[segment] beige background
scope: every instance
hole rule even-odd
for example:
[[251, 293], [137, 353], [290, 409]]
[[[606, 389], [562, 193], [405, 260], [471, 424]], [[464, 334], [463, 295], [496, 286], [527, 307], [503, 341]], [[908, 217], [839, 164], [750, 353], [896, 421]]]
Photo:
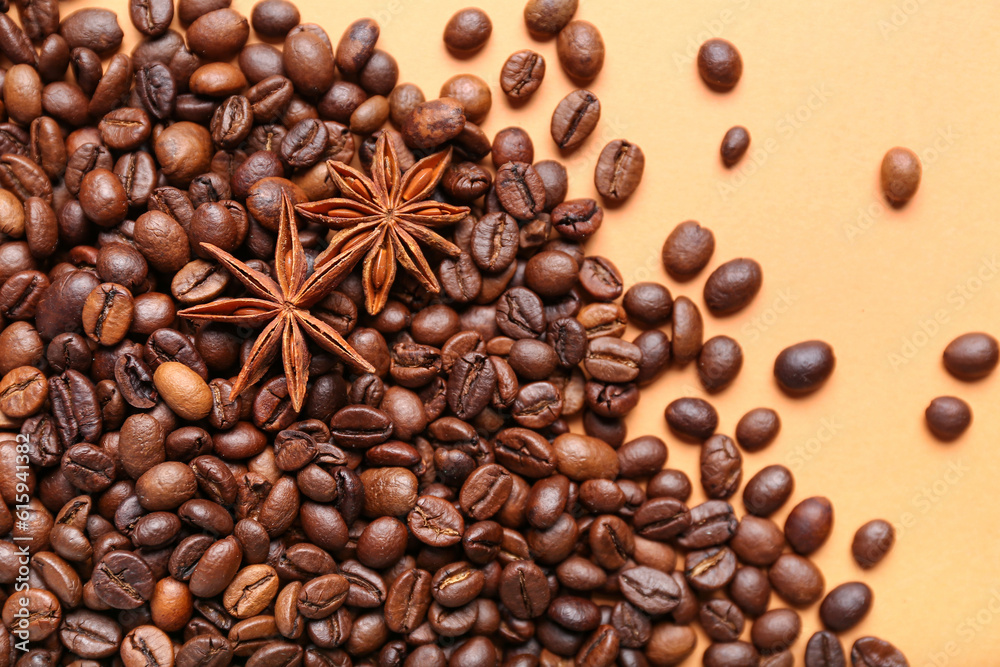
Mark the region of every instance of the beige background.
[[[701, 300], [702, 278], [681, 286], [667, 279], [659, 263], [660, 244], [676, 223], [693, 217], [714, 230], [718, 249], [710, 267], [745, 254], [764, 266], [764, 288], [750, 309], [728, 319], [706, 319], [707, 335], [729, 333], [743, 344], [747, 361], [738, 385], [711, 399], [722, 415], [721, 431], [730, 433], [744, 411], [763, 404], [780, 410], [784, 426], [779, 440], [765, 452], [746, 456], [745, 479], [768, 463], [784, 463], [797, 475], [793, 503], [809, 495], [824, 494], [835, 503], [836, 532], [816, 556], [831, 586], [863, 576], [876, 592], [873, 611], [861, 626], [843, 636], [847, 645], [863, 633], [883, 636], [901, 647], [914, 667], [1000, 663], [1000, 510], [993, 498], [1000, 469], [996, 440], [1000, 415], [994, 408], [1000, 374], [971, 385], [953, 380], [941, 368], [940, 353], [950, 339], [971, 329], [1000, 333], [1000, 235], [995, 217], [997, 76], [999, 12], [989, 1], [855, 0], [792, 2], [773, 0], [582, 0], [577, 16], [596, 23], [607, 41], [606, 65], [591, 87], [603, 102], [603, 119], [593, 137], [567, 160], [572, 179], [570, 197], [595, 196], [591, 177], [596, 156], [607, 141], [620, 136], [641, 144], [648, 159], [644, 182], [627, 206], [610, 212], [589, 251], [612, 258], [628, 282], [665, 279], [673, 291]], [[483, 127], [490, 135], [511, 123], [526, 127], [535, 139], [536, 159], [558, 156], [547, 131], [552, 108], [573, 87], [557, 64], [554, 42], [535, 42], [524, 29], [520, 0], [479, 0], [495, 22], [488, 47], [468, 61], [448, 55], [440, 38], [446, 20], [467, 0], [376, 0], [332, 2], [302, 1], [303, 20], [321, 23], [335, 41], [349, 21], [367, 14], [382, 23], [380, 45], [399, 59], [402, 77], [434, 97], [445, 79], [459, 72], [477, 73], [494, 87], [494, 107]], [[823, 391], [802, 400], [787, 400], [774, 388], [770, 365], [782, 347], [809, 338], [826, 338], [837, 350], [837, 371]], [[702, 395], [693, 368], [670, 372], [646, 392], [630, 423], [630, 435], [653, 433], [668, 439], [671, 466], [696, 471], [698, 449], [669, 438], [661, 418], [664, 405], [680, 395]], [[887, 208], [879, 196], [877, 178], [881, 156], [893, 145], [907, 145], [922, 157], [925, 177], [916, 198], [902, 212]], [[726, 37], [742, 50], [744, 78], [728, 96], [709, 92], [697, 77], [694, 58], [699, 43], [712, 36]], [[549, 65], [545, 82], [530, 104], [515, 111], [506, 101], [496, 81], [505, 57], [521, 47], [543, 52]], [[932, 397], [949, 392], [966, 398], [976, 414], [971, 431], [951, 446], [937, 443], [925, 431], [922, 412]], [[864, 576], [848, 555], [853, 530], [875, 516], [898, 525], [897, 547], [878, 568]], [[722, 168], [717, 145], [733, 124], [747, 125], [754, 139], [750, 153], [733, 171]], [[795, 651], [798, 658], [819, 621], [815, 608], [804, 613], [805, 629]], [[134, 39], [124, 0], [101, 3], [117, 11], [130, 40]], [[251, 0], [236, 0], [233, 6], [249, 15]], [[65, 1], [63, 15], [83, 4]], [[689, 664], [700, 664], [701, 646]]]

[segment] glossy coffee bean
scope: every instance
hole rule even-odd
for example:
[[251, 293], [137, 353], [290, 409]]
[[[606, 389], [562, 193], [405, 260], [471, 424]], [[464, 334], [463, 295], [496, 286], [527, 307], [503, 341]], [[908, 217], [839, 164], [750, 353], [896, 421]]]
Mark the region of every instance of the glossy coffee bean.
[[774, 375], [780, 387], [792, 396], [801, 396], [817, 390], [832, 374], [835, 364], [834, 352], [831, 346], [824, 341], [810, 340], [787, 347], [777, 356], [774, 365]]
[[833, 524], [833, 506], [827, 498], [818, 496], [805, 499], [793, 508], [786, 519], [784, 529], [785, 535], [791, 547], [798, 553], [802, 555], [808, 555], [814, 552], [826, 542], [832, 530]]
[[734, 45], [726, 40], [718, 38], [714, 38], [703, 43], [699, 49], [697, 60], [698, 70], [703, 81], [711, 88], [716, 91], [725, 92], [730, 90], [736, 86], [742, 74], [743, 65], [741, 55]]
[[922, 166], [919, 158], [912, 150], [902, 147], [895, 147], [887, 151], [882, 161], [880, 173], [882, 190], [889, 203], [897, 207], [905, 205], [915, 194], [919, 186], [922, 173]]
[[930, 431], [939, 439], [945, 441], [954, 440], [967, 430], [972, 420], [972, 414], [970, 406], [960, 398], [949, 396], [943, 396], [933, 399], [925, 411], [925, 420]]
[[958, 337], [949, 343], [944, 352], [943, 357], [945, 368], [954, 376], [962, 380], [971, 381], [985, 377], [991, 373], [1000, 359], [1000, 345], [993, 336], [983, 333], [969, 333]]
[[873, 600], [872, 589], [862, 582], [848, 582], [840, 585], [832, 589], [826, 596], [820, 606], [820, 617], [825, 627], [835, 632], [843, 632], [853, 627], [863, 620], [870, 610]]
[[891, 549], [895, 540], [895, 530], [891, 524], [881, 519], [877, 519], [868, 522], [856, 530], [852, 543], [851, 549], [854, 559], [862, 568], [869, 569], [878, 564], [887, 554]]

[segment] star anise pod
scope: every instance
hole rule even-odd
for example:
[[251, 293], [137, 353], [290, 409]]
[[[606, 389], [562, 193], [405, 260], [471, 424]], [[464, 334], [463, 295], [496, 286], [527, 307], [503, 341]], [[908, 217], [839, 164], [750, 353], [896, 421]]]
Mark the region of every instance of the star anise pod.
[[338, 255], [308, 275], [308, 264], [294, 221], [294, 210], [288, 198], [283, 196], [276, 247], [275, 271], [277, 282], [212, 244], [200, 244], [235, 277], [240, 281], [253, 296], [221, 299], [182, 310], [178, 314], [190, 319], [250, 326], [265, 324], [234, 384], [232, 394], [239, 394], [243, 389], [256, 383], [266, 374], [280, 347], [291, 401], [296, 411], [301, 409], [307, 389], [308, 371], [311, 359], [305, 334], [323, 348], [343, 359], [356, 369], [366, 372], [374, 372], [374, 368], [352, 348], [336, 330], [309, 312], [309, 308], [327, 295], [349, 272], [360, 257], [360, 250]]
[[331, 238], [329, 247], [317, 259], [317, 266], [347, 253], [353, 256], [357, 250], [366, 253], [363, 266], [363, 284], [367, 311], [373, 315], [381, 311], [387, 300], [396, 272], [397, 262], [418, 280], [424, 288], [433, 293], [440, 292], [439, 283], [419, 244], [423, 244], [452, 257], [458, 256], [462, 250], [431, 229], [460, 221], [470, 212], [468, 207], [456, 206], [427, 199], [434, 190], [451, 160], [451, 149], [422, 158], [401, 176], [397, 153], [384, 132], [377, 140], [371, 178], [342, 162], [330, 161], [326, 164], [343, 197], [297, 205], [298, 211], [306, 217], [338, 230]]

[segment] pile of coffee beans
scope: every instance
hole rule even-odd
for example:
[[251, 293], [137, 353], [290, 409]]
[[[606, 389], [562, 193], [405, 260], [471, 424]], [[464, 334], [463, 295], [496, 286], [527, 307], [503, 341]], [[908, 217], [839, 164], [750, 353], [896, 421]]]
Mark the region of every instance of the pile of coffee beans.
[[[478, 124], [491, 110], [490, 86], [473, 73], [454, 76], [430, 101], [414, 84], [400, 83], [397, 60], [378, 46], [380, 26], [370, 18], [353, 21], [336, 41], [286, 0], [260, 0], [247, 18], [219, 0], [129, 0], [128, 17], [143, 37], [127, 55], [117, 15], [107, 9], [82, 9], [62, 18], [57, 0], [16, 1], [19, 23], [0, 12], [0, 51], [12, 64], [0, 78], [0, 498], [1, 665], [250, 666], [663, 666], [684, 663], [697, 647], [696, 623], [712, 641], [701, 658], [707, 667], [792, 665], [803, 609], [817, 604], [824, 629], [805, 648], [808, 667], [846, 665], [838, 634], [857, 626], [873, 605], [873, 591], [861, 581], [829, 587], [810, 556], [829, 539], [835, 515], [829, 499], [806, 496], [779, 527], [770, 517], [794, 496], [794, 478], [783, 465], [768, 466], [743, 483], [741, 451], [762, 451], [778, 437], [782, 419], [768, 407], [746, 413], [730, 439], [709, 400], [669, 400], [664, 417], [674, 435], [701, 448], [696, 483], [683, 470], [665, 468], [669, 448], [658, 436], [628, 434], [628, 415], [667, 368], [694, 363], [707, 394], [736, 382], [744, 361], [738, 340], [705, 336], [705, 318], [695, 301], [653, 281], [627, 286], [611, 259], [586, 253], [585, 242], [601, 228], [607, 202], [623, 202], [640, 188], [646, 158], [639, 146], [623, 138], [608, 143], [596, 161], [593, 198], [568, 199], [567, 169], [555, 160], [534, 160], [533, 138], [517, 126], [488, 137]], [[205, 248], [209, 243], [272, 277], [284, 200], [299, 204], [339, 195], [326, 161], [353, 162], [370, 171], [379, 137], [392, 143], [402, 171], [433, 151], [453, 151], [434, 199], [472, 207], [468, 217], [441, 232], [462, 251], [454, 258], [427, 251], [442, 290], [435, 295], [401, 271], [383, 310], [367, 314], [360, 266], [310, 310], [375, 367], [358, 375], [330, 352], [313, 347], [305, 404], [296, 411], [279, 361], [255, 384], [236, 394], [233, 384], [261, 330], [177, 316], [186, 307], [252, 296]], [[577, 0], [529, 0], [523, 14], [531, 35], [555, 38], [559, 64], [580, 85], [602, 69], [606, 47], [596, 26], [576, 18]], [[734, 258], [718, 266], [702, 286], [708, 316], [730, 316], [744, 309], [761, 289], [764, 270], [751, 258]], [[788, 346], [775, 361], [775, 381], [792, 396], [816, 391], [834, 372], [834, 350], [821, 340]], [[713, 232], [690, 220], [673, 229], [663, 246], [663, 267], [680, 282], [695, 279], [715, 254]], [[601, 101], [582, 87], [568, 94], [552, 112], [551, 141], [566, 152], [579, 147], [600, 122]], [[509, 56], [498, 78], [506, 96], [524, 101], [544, 83], [545, 58], [525, 47]], [[492, 22], [480, 9], [465, 9], [446, 22], [443, 41], [457, 55], [473, 53], [491, 37]], [[698, 54], [701, 77], [719, 90], [735, 87], [743, 67], [735, 46], [715, 39]], [[859, 529], [851, 549], [859, 566], [874, 567], [893, 546], [892, 526], [876, 520]], [[977, 378], [998, 362], [977, 338], [953, 345], [945, 361], [956, 374]], [[908, 663], [888, 641], [865, 636], [848, 651], [852, 665], [894, 667]], [[297, 231], [310, 265], [327, 244], [329, 230], [300, 218]], [[956, 405], [942, 400], [934, 411], [943, 431], [956, 430]], [[735, 127], [722, 156], [738, 161], [750, 137]], [[252, 31], [283, 46], [247, 42]], [[697, 482], [709, 500], [689, 504]], [[186, 33], [170, 29], [175, 13]]]

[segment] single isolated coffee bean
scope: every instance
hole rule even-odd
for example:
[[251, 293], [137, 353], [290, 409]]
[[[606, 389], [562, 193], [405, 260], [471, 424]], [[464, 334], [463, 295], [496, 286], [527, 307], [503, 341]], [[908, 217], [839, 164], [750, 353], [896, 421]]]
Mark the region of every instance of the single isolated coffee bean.
[[968, 333], [960, 336], [949, 343], [943, 354], [943, 359], [946, 370], [956, 378], [967, 381], [973, 381], [988, 376], [996, 367], [1000, 358], [1000, 343], [991, 335], [984, 333]]
[[879, 563], [890, 551], [895, 541], [895, 530], [889, 522], [881, 519], [877, 519], [868, 522], [860, 527], [855, 534], [851, 546], [852, 556], [859, 566], [865, 569], [870, 569]]
[[905, 205], [915, 194], [920, 184], [922, 169], [919, 157], [910, 149], [901, 147], [894, 147], [885, 154], [881, 166], [881, 185], [884, 195], [891, 205], [898, 207]]
[[614, 202], [621, 202], [630, 197], [637, 188], [642, 178], [645, 162], [644, 154], [639, 146], [626, 140], [618, 139], [608, 143], [600, 154], [595, 170], [595, 186], [602, 197]]
[[742, 74], [743, 65], [740, 53], [732, 43], [720, 38], [714, 38], [705, 42], [700, 46], [697, 57], [697, 64], [699, 73], [702, 79], [710, 88], [719, 92], [728, 92], [736, 86]]
[[736, 442], [745, 450], [751, 452], [760, 451], [769, 445], [777, 436], [781, 427], [781, 421], [777, 412], [769, 408], [755, 408], [743, 415], [737, 424], [735, 434]]
[[820, 388], [834, 371], [835, 357], [832, 347], [824, 341], [810, 340], [787, 347], [777, 356], [774, 365], [774, 375], [780, 387], [787, 393], [793, 396], [802, 396], [813, 392]]
[[599, 99], [591, 92], [587, 90], [575, 90], [560, 101], [553, 113], [550, 125], [550, 134], [559, 148], [565, 151], [571, 151], [583, 143], [596, 127], [600, 118], [601, 108]]
[[829, 500], [824, 497], [817, 496], [805, 499], [793, 508], [786, 519], [784, 527], [785, 536], [793, 550], [802, 555], [808, 555], [814, 552], [826, 542], [832, 530], [833, 524], [833, 507]]
[[726, 167], [732, 167], [740, 161], [748, 149], [751, 141], [750, 135], [747, 129], [742, 126], [734, 126], [727, 131], [722, 141], [720, 148], [720, 152], [723, 163]]
[[589, 82], [597, 76], [603, 67], [605, 55], [605, 46], [599, 30], [592, 23], [582, 20], [572, 20], [563, 28], [559, 32], [557, 39], [557, 54], [563, 68], [570, 77], [578, 81]]
[[759, 291], [762, 285], [762, 268], [755, 260], [742, 258], [731, 260], [721, 265], [710, 275], [704, 287], [704, 300], [711, 313], [718, 316], [730, 315], [746, 307]]
[[943, 441], [951, 441], [962, 435], [968, 428], [972, 420], [972, 412], [968, 403], [959, 398], [951, 396], [943, 396], [933, 399], [925, 411], [925, 417], [928, 428], [937, 438]]

